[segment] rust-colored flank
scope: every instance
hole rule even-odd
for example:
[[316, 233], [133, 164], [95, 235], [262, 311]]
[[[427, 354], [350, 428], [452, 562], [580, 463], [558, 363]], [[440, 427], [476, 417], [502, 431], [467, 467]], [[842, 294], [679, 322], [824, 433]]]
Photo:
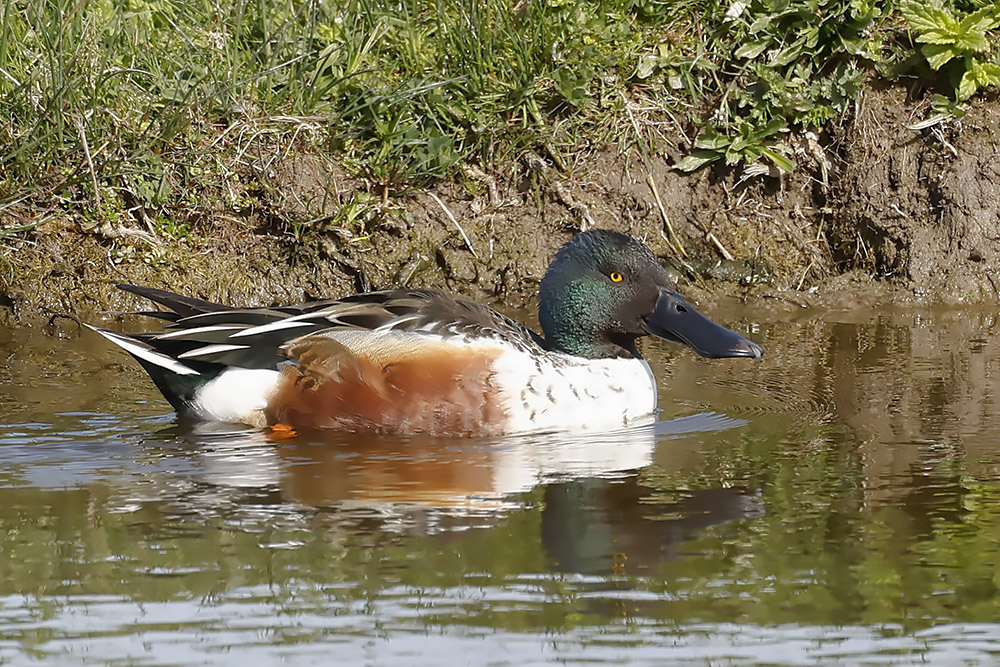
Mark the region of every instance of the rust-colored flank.
[[444, 436], [468, 436], [496, 434], [502, 431], [507, 420], [492, 384], [492, 366], [499, 350], [467, 348], [452, 344], [424, 345], [412, 354], [401, 351], [390, 353], [356, 354], [328, 336], [306, 336], [285, 351], [295, 363], [285, 367], [267, 410], [268, 422], [298, 429], [320, 428], [354, 432], [369, 431], [398, 434], [425, 433]]

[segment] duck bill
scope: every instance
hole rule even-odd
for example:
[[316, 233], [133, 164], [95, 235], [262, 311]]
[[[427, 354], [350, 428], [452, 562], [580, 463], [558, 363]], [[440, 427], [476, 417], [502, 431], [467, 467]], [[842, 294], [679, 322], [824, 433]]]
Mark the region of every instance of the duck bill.
[[764, 352], [761, 346], [736, 332], [717, 324], [701, 314], [676, 292], [662, 287], [653, 314], [643, 319], [647, 333], [686, 345], [703, 357], [713, 358], [744, 357], [761, 358]]

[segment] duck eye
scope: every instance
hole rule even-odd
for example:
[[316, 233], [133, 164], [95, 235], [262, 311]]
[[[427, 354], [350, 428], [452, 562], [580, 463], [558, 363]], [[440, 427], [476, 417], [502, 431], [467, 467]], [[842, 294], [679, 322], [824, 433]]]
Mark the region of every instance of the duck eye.
[[609, 277], [612, 282], [618, 283], [622, 282], [624, 278], [623, 274], [617, 271], [613, 271], [609, 273]]

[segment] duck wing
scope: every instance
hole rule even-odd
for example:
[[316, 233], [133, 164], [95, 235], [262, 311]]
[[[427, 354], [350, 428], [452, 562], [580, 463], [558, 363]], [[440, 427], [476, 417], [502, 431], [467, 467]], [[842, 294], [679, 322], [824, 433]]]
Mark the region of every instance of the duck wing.
[[365, 334], [382, 337], [395, 332], [427, 336], [496, 339], [523, 349], [538, 349], [542, 339], [522, 324], [485, 306], [432, 289], [390, 290], [358, 294], [341, 299], [272, 308], [232, 308], [155, 289], [126, 286], [127, 291], [144, 296], [171, 310], [153, 315], [171, 322], [163, 331], [131, 335], [153, 351], [203, 372], [205, 364], [255, 369], [273, 369], [290, 358], [290, 343], [305, 336], [320, 334], [335, 338], [352, 331], [350, 338], [357, 339]]

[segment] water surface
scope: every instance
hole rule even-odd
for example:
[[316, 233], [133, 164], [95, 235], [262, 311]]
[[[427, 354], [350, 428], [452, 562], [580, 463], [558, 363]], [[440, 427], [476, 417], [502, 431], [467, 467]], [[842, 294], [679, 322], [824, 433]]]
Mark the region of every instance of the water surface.
[[1000, 327], [993, 312], [907, 310], [860, 312], [712, 313], [766, 346], [764, 360], [702, 360], [665, 341], [644, 346], [660, 384], [662, 413], [656, 426], [591, 436], [539, 435], [478, 441], [327, 436], [280, 439], [246, 428], [180, 424], [136, 363], [95, 336], [71, 325], [0, 333], [0, 664], [332, 664], [664, 664], [990, 663], [1000, 661], [1000, 430], [996, 397], [1000, 378]]

